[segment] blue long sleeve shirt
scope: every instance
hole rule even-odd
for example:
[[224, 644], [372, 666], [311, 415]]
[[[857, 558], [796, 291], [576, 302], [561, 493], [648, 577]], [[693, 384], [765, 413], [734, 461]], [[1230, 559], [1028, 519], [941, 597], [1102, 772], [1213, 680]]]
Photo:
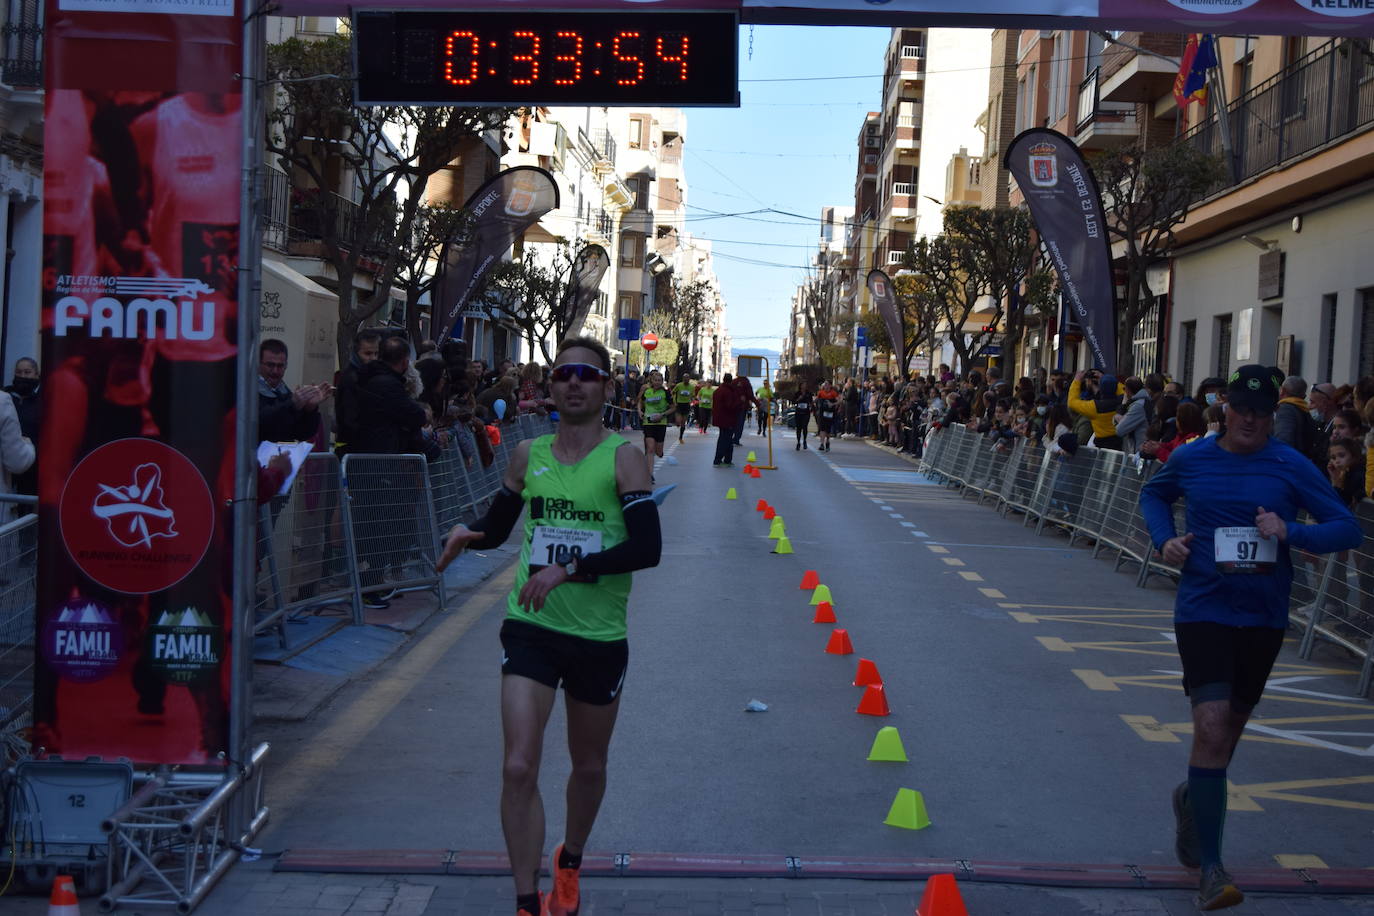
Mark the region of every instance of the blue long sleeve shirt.
[[[1335, 490], [1310, 460], [1293, 448], [1273, 438], [1258, 452], [1236, 456], [1220, 447], [1218, 438], [1207, 438], [1178, 449], [1142, 489], [1138, 503], [1156, 550], [1177, 534], [1170, 504], [1182, 496], [1186, 501], [1186, 533], [1193, 534], [1176, 599], [1175, 618], [1178, 622], [1208, 621], [1237, 626], [1286, 627], [1293, 570], [1288, 546], [1318, 554], [1359, 547], [1363, 536], [1358, 524]], [[1214, 530], [1226, 527], [1254, 527], [1258, 507], [1278, 514], [1287, 524], [1287, 543], [1279, 545], [1276, 568], [1263, 574], [1222, 574], [1215, 563]], [[1316, 524], [1300, 524], [1295, 519], [1302, 508], [1316, 520]]]

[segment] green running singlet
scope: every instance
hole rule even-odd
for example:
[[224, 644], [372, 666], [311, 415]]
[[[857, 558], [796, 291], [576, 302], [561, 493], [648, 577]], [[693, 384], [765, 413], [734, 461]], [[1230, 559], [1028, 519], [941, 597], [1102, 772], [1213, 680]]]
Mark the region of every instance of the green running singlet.
[[666, 425], [668, 421], [668, 391], [664, 389], [656, 390], [652, 388], [646, 388], [643, 393], [644, 405], [644, 424], [649, 425]]
[[693, 396], [693, 387], [685, 383], [679, 383], [672, 389], [675, 401], [679, 405], [686, 404], [690, 404]]
[[541, 611], [528, 613], [518, 602], [519, 593], [531, 574], [551, 563], [565, 564], [576, 555], [597, 553], [625, 541], [627, 537], [616, 480], [615, 451], [630, 442], [619, 435], [611, 434], [578, 463], [569, 466], [557, 461], [552, 452], [553, 434], [533, 439], [522, 492], [527, 508], [522, 549], [513, 586], [507, 600], [507, 618], [595, 641], [625, 640], [628, 597], [631, 589], [631, 574], [605, 575], [593, 583], [567, 581], [550, 592]]
[[712, 387], [702, 387], [698, 393], [698, 397], [700, 406], [706, 409], [711, 409], [713, 401], [714, 393], [716, 389]]

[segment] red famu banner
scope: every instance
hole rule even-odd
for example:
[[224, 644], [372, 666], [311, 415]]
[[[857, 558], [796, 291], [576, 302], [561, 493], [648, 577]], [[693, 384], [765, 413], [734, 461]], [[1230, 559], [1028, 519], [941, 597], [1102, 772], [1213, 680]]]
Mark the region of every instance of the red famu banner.
[[242, 25], [233, 0], [50, 0], [47, 15], [47, 78], [45, 108], [43, 355], [49, 399], [39, 446], [39, 557], [33, 746], [36, 752], [72, 757], [126, 757], [138, 763], [205, 763], [228, 749], [232, 607], [232, 504], [235, 454], [236, 326], [242, 140], [239, 84]]

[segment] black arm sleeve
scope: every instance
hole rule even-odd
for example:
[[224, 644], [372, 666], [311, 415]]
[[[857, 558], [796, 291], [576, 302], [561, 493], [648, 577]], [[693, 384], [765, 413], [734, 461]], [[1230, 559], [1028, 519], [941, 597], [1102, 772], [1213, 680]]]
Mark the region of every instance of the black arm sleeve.
[[621, 574], [655, 566], [660, 562], [662, 541], [657, 504], [648, 490], [622, 494], [622, 510], [627, 532], [626, 540], [608, 549], [582, 557], [577, 562], [578, 574], [602, 575]]
[[483, 533], [486, 537], [469, 545], [469, 549], [487, 550], [500, 546], [506, 541], [518, 520], [524, 507], [523, 498], [509, 489], [503, 484], [497, 493], [484, 517], [468, 526], [469, 530]]

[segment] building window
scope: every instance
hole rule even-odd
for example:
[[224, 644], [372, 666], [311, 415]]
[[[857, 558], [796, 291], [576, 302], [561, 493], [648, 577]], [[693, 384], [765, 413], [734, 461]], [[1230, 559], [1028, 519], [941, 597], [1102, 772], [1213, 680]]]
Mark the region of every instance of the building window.
[[626, 292], [618, 294], [617, 303], [618, 316], [619, 320], [640, 318], [639, 301], [639, 294]]
[[627, 184], [631, 192], [633, 209], [640, 210], [646, 209], [647, 203], [648, 177], [644, 175], [635, 175], [627, 178]]
[[1367, 288], [1359, 291], [1361, 302], [1361, 337], [1358, 378], [1374, 374], [1374, 288]]
[[1325, 371], [1321, 378], [1313, 381], [1331, 381], [1334, 377], [1334, 366], [1336, 347], [1336, 334], [1338, 314], [1338, 298], [1335, 293], [1323, 295], [1323, 306], [1322, 315], [1325, 350]]
[[1155, 297], [1154, 302], [1141, 318], [1134, 329], [1132, 344], [1135, 370], [1138, 375], [1155, 371], [1158, 364], [1158, 342], [1160, 321], [1165, 297]]
[[1194, 366], [1196, 351], [1197, 325], [1196, 321], [1190, 321], [1182, 324], [1181, 329], [1182, 344], [1181, 363], [1179, 367], [1181, 384], [1185, 395], [1191, 396], [1193, 392]]
[[1232, 349], [1232, 316], [1228, 315], [1217, 317], [1216, 364], [1216, 375], [1224, 379], [1229, 375]]
[[1027, 90], [1027, 82], [1025, 78], [1021, 78], [1017, 83], [1015, 132], [1018, 134], [1027, 128], [1027, 109], [1029, 102], [1029, 98]]
[[1054, 39], [1052, 55], [1048, 106], [1049, 105], [1048, 119], [1050, 123], [1055, 123], [1065, 116], [1068, 110], [1069, 80], [1071, 57], [1069, 46], [1070, 34], [1063, 32], [1057, 32]]
[[620, 267], [643, 267], [643, 250], [644, 236], [633, 233], [623, 233], [620, 245]]
[[629, 119], [629, 129], [628, 146], [632, 149], [643, 149], [644, 145], [645, 119], [641, 117], [633, 117]]

